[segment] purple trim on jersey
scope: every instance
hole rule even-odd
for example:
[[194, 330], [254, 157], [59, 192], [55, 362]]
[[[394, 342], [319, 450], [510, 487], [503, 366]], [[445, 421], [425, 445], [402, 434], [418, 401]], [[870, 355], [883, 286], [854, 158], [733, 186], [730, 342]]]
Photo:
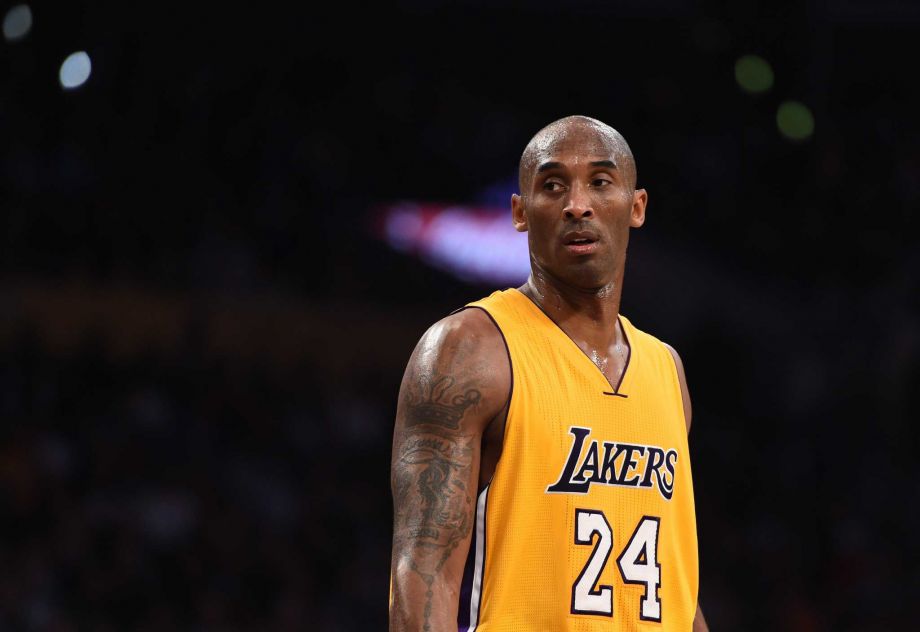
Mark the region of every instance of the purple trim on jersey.
[[481, 492], [484, 496], [482, 506], [482, 555], [480, 561], [481, 566], [478, 578], [474, 577], [474, 579], [478, 579], [478, 602], [476, 610], [476, 627], [478, 627], [482, 617], [482, 601], [484, 590], [485, 559], [486, 553], [486, 527], [487, 513], [488, 493], [491, 483]]
[[[462, 580], [459, 599], [458, 618], [458, 632], [468, 632], [470, 624], [471, 601], [477, 541], [475, 527], [474, 527]], [[474, 517], [474, 526], [476, 523], [476, 517]]]
[[472, 632], [477, 628], [481, 618], [481, 609], [485, 563], [486, 543], [486, 514], [489, 486], [487, 485], [480, 493], [477, 499], [476, 511], [474, 515], [474, 529], [462, 580], [458, 608], [458, 632]]

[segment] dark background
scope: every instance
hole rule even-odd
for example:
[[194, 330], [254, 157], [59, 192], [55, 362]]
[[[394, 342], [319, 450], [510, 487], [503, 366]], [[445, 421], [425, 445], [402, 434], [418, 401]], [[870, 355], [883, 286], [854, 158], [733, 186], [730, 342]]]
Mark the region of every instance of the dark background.
[[[920, 587], [918, 568], [920, 409], [920, 149], [915, 92], [920, 9], [907, 2], [716, 3], [674, 0], [548, 3], [408, 1], [382, 6], [269, 7], [49, 4], [33, 6], [33, 31], [0, 51], [0, 428], [0, 630], [385, 630], [390, 537], [389, 448], [399, 379], [417, 337], [436, 319], [496, 288], [465, 284], [389, 248], [373, 232], [375, 208], [400, 200], [507, 204], [486, 194], [514, 179], [520, 150], [541, 125], [580, 112], [609, 122], [629, 139], [650, 197], [647, 223], [632, 239], [622, 308], [639, 326], [676, 346], [684, 359], [694, 403], [693, 456], [701, 561], [701, 599], [713, 630], [889, 630], [910, 628]], [[814, 137], [791, 143], [776, 130], [776, 107], [787, 98], [801, 100], [815, 115]], [[734, 61], [750, 52], [770, 60], [777, 79], [769, 92], [753, 97], [734, 80]], [[64, 92], [56, 81], [60, 62], [75, 49], [89, 52], [94, 72], [84, 87]]]

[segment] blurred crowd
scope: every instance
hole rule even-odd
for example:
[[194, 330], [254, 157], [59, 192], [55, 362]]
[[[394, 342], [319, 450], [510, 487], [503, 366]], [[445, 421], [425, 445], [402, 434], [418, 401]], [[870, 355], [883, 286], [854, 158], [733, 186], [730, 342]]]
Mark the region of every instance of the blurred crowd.
[[191, 348], [180, 357], [146, 356], [127, 363], [112, 362], [101, 347], [89, 341], [68, 358], [49, 357], [34, 338], [25, 335], [5, 354], [0, 370], [0, 404], [4, 420], [0, 464], [0, 510], [3, 545], [0, 552], [0, 630], [300, 630], [381, 629], [387, 600], [389, 525], [387, 410], [395, 384], [370, 380], [358, 394], [318, 390], [310, 373], [295, 369], [281, 379], [270, 379], [255, 367], [210, 360]]

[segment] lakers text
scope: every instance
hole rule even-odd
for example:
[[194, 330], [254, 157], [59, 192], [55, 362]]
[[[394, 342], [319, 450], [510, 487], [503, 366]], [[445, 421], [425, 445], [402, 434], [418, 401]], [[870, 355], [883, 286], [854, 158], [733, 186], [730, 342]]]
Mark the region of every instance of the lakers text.
[[601, 443], [596, 439], [588, 440], [591, 430], [583, 427], [573, 426], [568, 430], [574, 437], [568, 457], [556, 482], [547, 488], [548, 493], [586, 494], [592, 484], [627, 487], [646, 488], [656, 487], [665, 500], [670, 500], [673, 494], [675, 478], [675, 467], [678, 457], [677, 449], [666, 450], [656, 446], [611, 442], [605, 441]]

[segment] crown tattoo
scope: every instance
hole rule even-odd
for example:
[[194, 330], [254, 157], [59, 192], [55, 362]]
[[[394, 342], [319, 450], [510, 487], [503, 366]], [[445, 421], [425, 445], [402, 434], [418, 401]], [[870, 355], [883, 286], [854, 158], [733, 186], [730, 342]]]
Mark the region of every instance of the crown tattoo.
[[454, 385], [454, 379], [448, 376], [444, 376], [432, 382], [428, 377], [421, 378], [420, 383], [421, 389], [417, 396], [410, 394], [407, 411], [408, 415], [408, 425], [428, 424], [454, 429], [459, 428], [459, 423], [467, 409], [479, 403], [481, 396], [479, 390], [469, 389], [461, 394], [449, 395], [448, 390]]

